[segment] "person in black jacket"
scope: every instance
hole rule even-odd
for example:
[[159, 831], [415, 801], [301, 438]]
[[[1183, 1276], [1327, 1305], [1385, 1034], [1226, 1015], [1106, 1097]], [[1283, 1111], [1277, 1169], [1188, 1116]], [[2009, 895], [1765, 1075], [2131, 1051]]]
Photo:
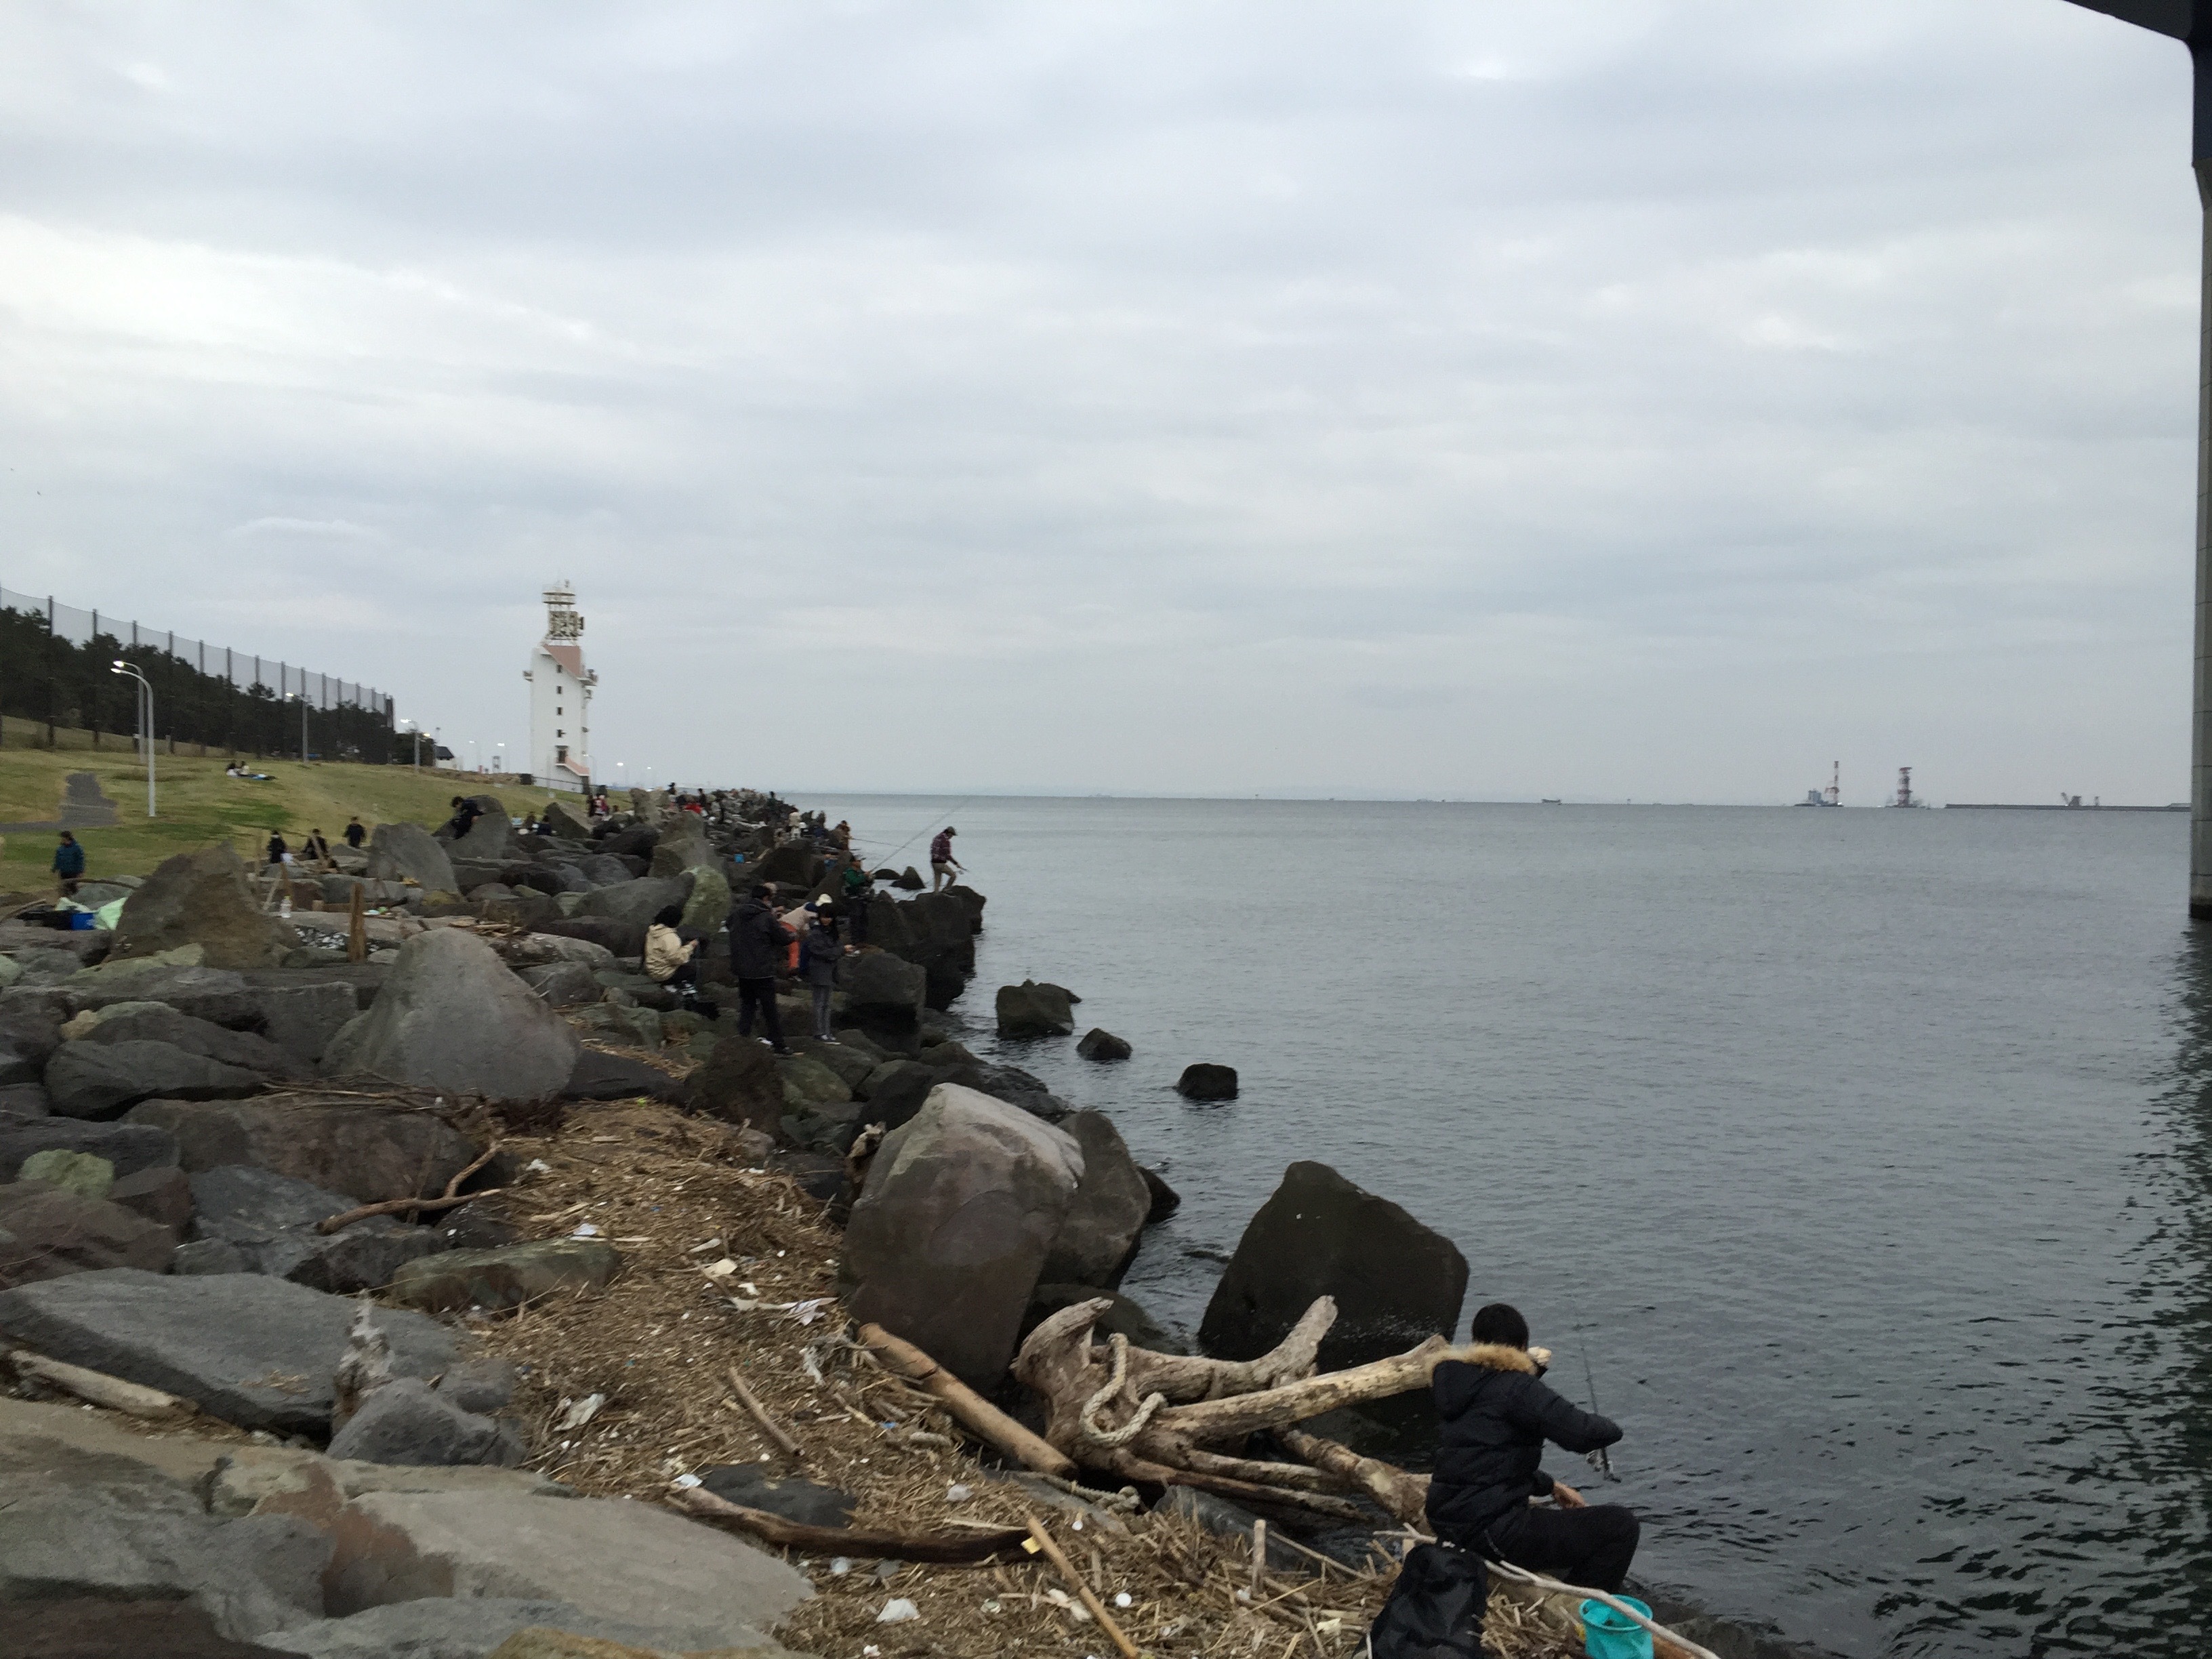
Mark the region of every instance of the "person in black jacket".
[[[1492, 1304], [1476, 1312], [1469, 1335], [1477, 1346], [1468, 1361], [1449, 1360], [1437, 1365], [1431, 1385], [1441, 1425], [1441, 1444], [1426, 1504], [1426, 1514], [1440, 1539], [1476, 1554], [1555, 1576], [1576, 1586], [1618, 1592], [1638, 1546], [1641, 1527], [1632, 1511], [1621, 1505], [1589, 1506], [1576, 1489], [1547, 1475], [1540, 1466], [1547, 1439], [1571, 1452], [1586, 1453], [1610, 1446], [1623, 1437], [1616, 1423], [1575, 1406], [1540, 1382], [1543, 1368], [1528, 1351], [1528, 1328], [1522, 1314], [1507, 1304]], [[1530, 1498], [1549, 1495], [1557, 1508], [1532, 1508]]]
[[774, 888], [762, 882], [752, 886], [748, 898], [733, 910], [727, 923], [732, 970], [738, 986], [740, 1001], [738, 1034], [750, 1036], [757, 1008], [762, 1016], [767, 1042], [779, 1056], [791, 1053], [785, 1042], [775, 996], [776, 979], [787, 962], [790, 937], [773, 904]]

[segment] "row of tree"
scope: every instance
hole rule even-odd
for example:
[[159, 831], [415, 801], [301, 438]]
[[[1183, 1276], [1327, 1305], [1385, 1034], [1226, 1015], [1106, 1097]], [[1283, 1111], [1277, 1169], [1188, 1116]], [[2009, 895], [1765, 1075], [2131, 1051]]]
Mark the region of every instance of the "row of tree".
[[[130, 646], [104, 633], [81, 645], [50, 632], [46, 617], [37, 612], [0, 609], [0, 714], [47, 725], [131, 736], [137, 732], [139, 688], [135, 678], [112, 672], [115, 661], [125, 661], [144, 676], [154, 691], [155, 741], [189, 743], [255, 757], [296, 755], [301, 751], [301, 709], [264, 684], [241, 690], [223, 676], [202, 673], [194, 665], [150, 645]], [[389, 703], [373, 708], [349, 703], [307, 712], [307, 752], [319, 757], [386, 763], [400, 757]]]

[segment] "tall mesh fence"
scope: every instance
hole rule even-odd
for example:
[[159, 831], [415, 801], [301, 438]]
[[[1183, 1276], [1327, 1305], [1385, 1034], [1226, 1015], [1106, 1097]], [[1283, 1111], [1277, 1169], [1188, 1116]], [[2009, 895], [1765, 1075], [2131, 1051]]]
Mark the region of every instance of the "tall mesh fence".
[[[141, 691], [130, 676], [112, 672], [118, 659], [139, 671], [153, 690], [155, 737], [263, 754], [307, 753], [383, 763], [393, 758], [392, 700], [372, 685], [343, 679], [290, 662], [145, 627], [136, 620], [0, 587], [0, 713], [56, 726], [127, 732], [136, 730]], [[307, 738], [300, 735], [302, 712], [308, 715]]]

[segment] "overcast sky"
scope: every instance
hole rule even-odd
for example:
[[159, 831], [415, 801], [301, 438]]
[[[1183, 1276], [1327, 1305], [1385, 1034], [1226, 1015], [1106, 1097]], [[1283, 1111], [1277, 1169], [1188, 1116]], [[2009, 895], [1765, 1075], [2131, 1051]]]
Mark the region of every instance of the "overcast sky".
[[1844, 765], [1846, 799], [1872, 803], [1905, 763], [1935, 799], [2178, 799], [2186, 794], [2198, 237], [2182, 47], [2058, 0], [971, 3], [191, 4], [0, 9], [0, 583], [382, 685], [459, 748], [526, 738], [524, 667], [549, 580], [570, 578], [588, 621], [598, 771], [811, 787], [1788, 800]]

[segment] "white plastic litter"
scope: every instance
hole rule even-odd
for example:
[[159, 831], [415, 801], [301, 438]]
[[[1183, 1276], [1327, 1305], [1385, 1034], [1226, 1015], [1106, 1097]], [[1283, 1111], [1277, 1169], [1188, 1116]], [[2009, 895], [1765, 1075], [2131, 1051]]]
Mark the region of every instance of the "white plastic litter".
[[947, 1487], [946, 1500], [949, 1504], [958, 1504], [966, 1501], [973, 1495], [971, 1488], [964, 1484], [956, 1483]]
[[895, 1598], [889, 1601], [879, 1613], [877, 1622], [885, 1624], [903, 1622], [918, 1620], [921, 1614], [915, 1601], [906, 1598]]
[[585, 1425], [597, 1414], [606, 1401], [603, 1393], [594, 1393], [572, 1402], [565, 1401], [562, 1403], [566, 1408], [555, 1425], [556, 1431], [574, 1431]]
[[690, 1473], [675, 1477], [672, 1484], [678, 1488], [687, 1490], [698, 1487], [703, 1484], [701, 1478]]
[[572, 1231], [571, 1237], [585, 1238], [599, 1237], [601, 1230], [594, 1224], [586, 1222], [579, 1224]]
[[1114, 1604], [1118, 1608], [1126, 1609], [1133, 1606], [1133, 1599], [1127, 1591], [1116, 1592], [1114, 1600]]
[[849, 1558], [838, 1557], [832, 1559], [830, 1569], [833, 1576], [846, 1576], [851, 1571], [852, 1563]]

